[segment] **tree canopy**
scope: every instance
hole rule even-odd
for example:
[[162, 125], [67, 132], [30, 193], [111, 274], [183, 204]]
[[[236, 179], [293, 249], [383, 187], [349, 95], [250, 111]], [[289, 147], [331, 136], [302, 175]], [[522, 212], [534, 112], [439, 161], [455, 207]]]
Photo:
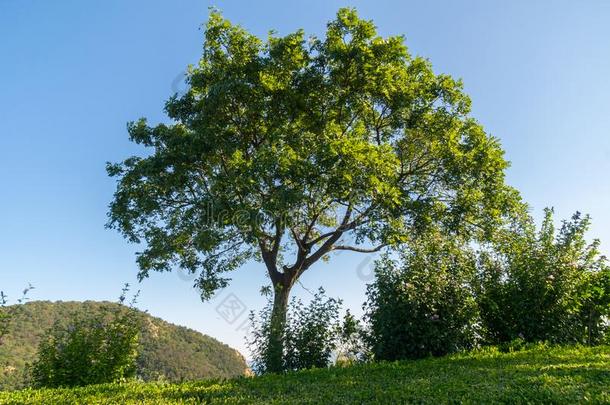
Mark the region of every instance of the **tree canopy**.
[[[380, 38], [372, 22], [360, 19], [353, 9], [341, 9], [328, 26], [326, 38], [306, 37], [302, 30], [280, 37], [271, 33], [265, 42], [223, 18], [218, 12], [212, 12], [206, 27], [203, 55], [198, 64], [189, 68], [187, 94], [171, 96], [164, 109], [173, 122], [150, 127], [145, 119], [128, 124], [130, 139], [151, 149], [152, 154], [108, 165], [108, 173], [120, 180], [110, 211], [110, 223], [135, 242], [146, 241], [146, 248], [138, 257], [142, 277], [152, 270], [169, 270], [175, 265], [194, 272], [203, 270], [197, 284], [205, 297], [227, 282], [222, 274], [250, 259], [262, 259], [272, 271], [297, 273], [334, 249], [371, 250], [402, 241], [416, 229], [438, 220], [450, 229], [466, 231], [472, 224], [490, 229], [517, 196], [504, 183], [504, 170], [508, 165], [497, 140], [487, 135], [479, 124], [469, 116], [470, 100], [462, 91], [462, 83], [446, 75], [435, 75], [428, 60], [410, 55], [401, 37]], [[355, 235], [355, 246], [336, 244], [346, 232]]]

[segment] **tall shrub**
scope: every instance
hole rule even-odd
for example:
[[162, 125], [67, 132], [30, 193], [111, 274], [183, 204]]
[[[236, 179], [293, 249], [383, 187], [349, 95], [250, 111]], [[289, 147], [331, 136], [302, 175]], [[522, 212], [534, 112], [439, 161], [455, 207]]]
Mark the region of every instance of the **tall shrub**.
[[344, 315], [339, 327], [336, 351], [336, 364], [341, 365], [350, 365], [355, 363], [368, 361], [373, 357], [368, 344], [369, 332], [364, 324], [351, 313], [348, 309]]
[[536, 231], [533, 221], [503, 239], [493, 251], [487, 251], [481, 254], [479, 264], [478, 302], [487, 332], [487, 338], [492, 343], [508, 342], [514, 339], [522, 339], [526, 341], [548, 341], [556, 343], [573, 343], [596, 344], [602, 341], [608, 327], [608, 316], [610, 312], [610, 272], [605, 258], [599, 254], [599, 241], [587, 242], [585, 236], [590, 224], [589, 217], [576, 212], [569, 221], [563, 221], [558, 233], [555, 229], [552, 210], [547, 208], [540, 230]]
[[366, 315], [370, 329], [369, 341], [376, 360], [391, 360], [443, 355], [472, 347], [477, 343], [478, 313], [471, 286], [475, 270], [475, 258], [473, 252], [455, 239], [445, 238], [438, 233], [433, 233], [413, 241], [395, 258], [385, 256], [376, 263], [375, 280], [367, 289]]
[[[290, 304], [290, 315], [287, 319], [286, 326], [282, 335], [284, 349], [282, 357], [282, 367], [283, 371], [305, 369], [315, 367], [326, 367], [330, 364], [333, 353], [337, 346], [339, 331], [339, 312], [341, 301], [333, 298], [326, 297], [324, 289], [320, 288], [313, 296], [309, 303], [305, 304], [299, 299], [293, 299]], [[253, 368], [258, 374], [270, 371], [266, 367], [269, 355], [268, 338], [270, 331], [272, 304], [270, 300], [267, 305], [258, 315], [251, 313], [250, 318], [253, 327], [252, 332], [248, 339], [248, 344], [253, 356]]]
[[11, 321], [12, 321], [15, 316], [16, 312], [20, 309], [20, 305], [25, 303], [27, 301], [29, 292], [35, 288], [29, 283], [28, 287], [23, 290], [21, 298], [16, 301], [16, 305], [9, 305], [8, 298], [4, 291], [0, 291], [0, 344], [1, 346], [4, 337], [9, 331]]

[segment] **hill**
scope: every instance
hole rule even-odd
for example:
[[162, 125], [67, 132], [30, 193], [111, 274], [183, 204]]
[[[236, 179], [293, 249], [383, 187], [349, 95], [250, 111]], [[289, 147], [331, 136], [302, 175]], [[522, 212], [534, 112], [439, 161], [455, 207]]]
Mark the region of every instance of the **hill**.
[[[139, 312], [144, 319], [140, 341], [141, 351], [138, 361], [138, 375], [147, 382], [160, 380], [177, 381], [212, 378], [225, 378], [243, 375], [247, 369], [246, 361], [239, 352], [212, 338], [190, 329], [174, 325], [145, 313]], [[35, 301], [21, 305], [0, 349], [0, 389], [12, 389], [21, 387], [26, 363], [31, 362], [35, 357], [39, 341], [44, 334], [56, 321], [65, 322], [76, 314], [93, 314], [105, 307], [118, 305], [110, 302], [59, 302]]]
[[225, 381], [204, 381], [179, 384], [135, 383], [99, 385], [75, 389], [27, 390], [11, 393], [0, 393], [0, 404], [22, 403], [103, 404], [126, 403], [136, 404], [181, 403], [265, 404], [322, 403], [344, 404], [363, 403], [431, 403], [562, 403], [569, 404], [586, 402], [597, 403], [610, 403], [610, 347], [606, 346], [592, 348], [574, 347], [541, 347], [510, 353], [501, 353], [494, 349], [440, 358], [401, 362], [360, 365], [344, 368], [316, 369], [282, 375], [269, 375]]

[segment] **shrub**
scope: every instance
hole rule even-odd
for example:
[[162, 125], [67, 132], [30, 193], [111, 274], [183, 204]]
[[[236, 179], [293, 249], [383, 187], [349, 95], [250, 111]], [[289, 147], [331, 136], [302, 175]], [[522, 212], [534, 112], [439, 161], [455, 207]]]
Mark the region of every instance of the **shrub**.
[[366, 318], [370, 326], [369, 343], [376, 359], [392, 360], [445, 354], [471, 347], [481, 343], [496, 344], [507, 347], [535, 342], [597, 344], [608, 342], [610, 307], [610, 269], [605, 258], [599, 254], [599, 240], [587, 243], [585, 235], [590, 223], [589, 217], [577, 213], [556, 232], [553, 223], [553, 212], [549, 209], [538, 232], [531, 216], [496, 234], [492, 244], [478, 245], [476, 251], [455, 237], [443, 237], [437, 233], [431, 233], [412, 242], [396, 257], [386, 256], [376, 263], [376, 281], [367, 289]]
[[[284, 341], [283, 370], [296, 370], [317, 367], [327, 367], [330, 363], [332, 355], [337, 343], [339, 328], [338, 320], [341, 301], [326, 297], [324, 291], [321, 287], [306, 306], [300, 299], [293, 299], [290, 304], [290, 308], [283, 337]], [[272, 307], [272, 302], [268, 301], [264, 309], [257, 316], [253, 311], [250, 315], [252, 330], [251, 334], [248, 338], [248, 344], [253, 356], [253, 369], [258, 375], [267, 372], [268, 340]]]
[[315, 367], [319, 368], [328, 367], [332, 354], [337, 345], [338, 319], [339, 309], [341, 304], [340, 300], [325, 297], [325, 292], [321, 287], [307, 306], [300, 300], [293, 300], [293, 308], [288, 320], [286, 335], [286, 369], [291, 370], [307, 369]]
[[140, 318], [134, 308], [123, 306], [124, 293], [119, 304], [113, 307], [103, 308], [100, 313], [93, 316], [78, 315], [66, 326], [56, 323], [39, 345], [38, 358], [31, 366], [31, 377], [33, 385], [40, 387], [65, 387], [114, 382], [135, 376], [139, 333], [141, 328]]
[[417, 358], [443, 355], [472, 347], [478, 342], [478, 312], [471, 285], [475, 270], [475, 254], [455, 239], [445, 239], [438, 233], [432, 233], [413, 241], [394, 259], [386, 255], [376, 263], [375, 280], [367, 289], [366, 316], [370, 328], [369, 343], [376, 360], [392, 360]]
[[252, 356], [252, 360], [251, 369], [258, 375], [266, 373], [269, 353], [269, 341], [268, 337], [270, 333], [272, 306], [272, 302], [267, 292], [267, 303], [264, 308], [260, 310], [258, 314], [251, 310], [249, 316], [249, 320], [251, 328], [247, 337], [246, 335], [246, 342]]
[[16, 313], [19, 309], [21, 304], [25, 303], [27, 301], [29, 292], [35, 288], [31, 284], [23, 290], [21, 298], [17, 300], [17, 305], [7, 306], [8, 302], [8, 296], [3, 292], [5, 291], [0, 291], [0, 345], [2, 344], [4, 336], [7, 334], [11, 322], [15, 316]]
[[553, 211], [547, 208], [541, 228], [537, 233], [532, 221], [502, 240], [493, 251], [486, 251], [481, 254], [479, 264], [478, 300], [489, 343], [501, 343], [521, 339], [527, 342], [546, 341], [557, 343], [573, 343], [594, 344], [602, 342], [607, 329], [607, 317], [610, 313], [610, 271], [604, 257], [599, 255], [599, 241], [586, 242], [585, 235], [590, 223], [589, 217], [577, 213], [568, 221], [564, 221], [557, 235], [553, 223]]
[[336, 365], [352, 365], [356, 363], [367, 361], [373, 357], [367, 344], [368, 336], [368, 332], [359, 320], [355, 317], [347, 310], [338, 329], [336, 356]]
[[[0, 291], [0, 347], [5, 343], [5, 336], [10, 332], [12, 324], [16, 318], [21, 314], [18, 311], [22, 310], [22, 306], [28, 299], [28, 293], [34, 288], [31, 284], [23, 290], [21, 298], [16, 301], [16, 305], [8, 305], [8, 296], [2, 291]], [[23, 372], [14, 368], [13, 366], [7, 363], [0, 353], [0, 391], [4, 389], [8, 386], [22, 387], [24, 376]]]

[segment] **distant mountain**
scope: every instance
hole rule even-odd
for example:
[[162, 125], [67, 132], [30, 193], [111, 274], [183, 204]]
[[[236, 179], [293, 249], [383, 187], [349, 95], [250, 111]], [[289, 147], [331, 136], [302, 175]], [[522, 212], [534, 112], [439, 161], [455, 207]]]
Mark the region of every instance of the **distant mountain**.
[[[215, 339], [190, 329], [169, 323], [144, 312], [139, 312], [143, 318], [143, 328], [140, 338], [141, 347], [138, 362], [138, 376], [147, 381], [157, 380], [180, 381], [224, 377], [232, 377], [246, 374], [248, 370], [244, 357], [237, 351]], [[0, 346], [0, 390], [19, 388], [23, 386], [26, 364], [34, 361], [40, 340], [45, 333], [57, 321], [61, 323], [66, 322], [76, 315], [94, 314], [106, 307], [118, 305], [110, 302], [61, 302], [36, 301], [26, 303], [18, 308], [17, 314], [11, 325], [9, 332]]]

